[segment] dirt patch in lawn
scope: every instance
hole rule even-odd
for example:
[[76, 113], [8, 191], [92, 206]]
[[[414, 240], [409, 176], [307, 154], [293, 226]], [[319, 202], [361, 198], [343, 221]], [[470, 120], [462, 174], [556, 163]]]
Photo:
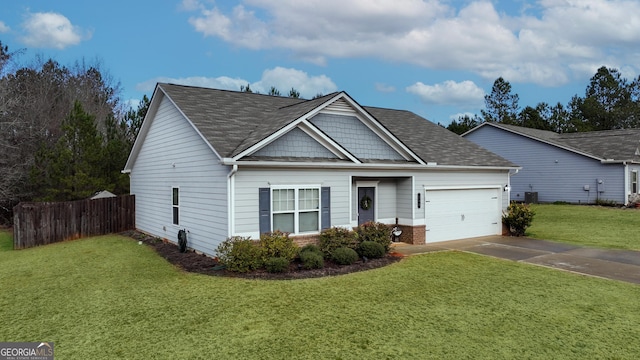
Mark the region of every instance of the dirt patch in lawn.
[[379, 268], [399, 261], [403, 256], [396, 253], [387, 254], [383, 259], [360, 260], [351, 265], [338, 265], [326, 259], [324, 269], [314, 269], [310, 270], [302, 269], [299, 263], [294, 261], [290, 266], [288, 271], [284, 273], [271, 273], [261, 270], [245, 273], [232, 272], [222, 268], [218, 262], [213, 258], [190, 250], [184, 253], [180, 252], [177, 245], [149, 235], [135, 231], [128, 231], [121, 234], [151, 246], [157, 253], [175, 266], [189, 272], [215, 276], [239, 277], [253, 279], [277, 279], [275, 280], [314, 278], [339, 275]]

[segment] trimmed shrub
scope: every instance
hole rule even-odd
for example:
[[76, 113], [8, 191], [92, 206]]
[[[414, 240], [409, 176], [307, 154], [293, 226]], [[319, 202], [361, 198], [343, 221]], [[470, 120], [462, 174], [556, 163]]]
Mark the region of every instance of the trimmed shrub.
[[358, 248], [358, 252], [360, 256], [365, 257], [371, 259], [382, 258], [385, 254], [385, 250], [383, 246], [379, 243], [371, 241], [363, 241]]
[[322, 254], [322, 252], [318, 246], [314, 244], [307, 244], [300, 249], [300, 254], [302, 254], [304, 252], [314, 252], [320, 254]]
[[289, 267], [290, 261], [287, 259], [283, 257], [272, 257], [268, 259], [267, 259], [265, 263], [265, 269], [270, 273], [282, 273], [287, 271]]
[[338, 264], [343, 265], [350, 265], [356, 262], [359, 258], [357, 252], [351, 248], [345, 247], [341, 247], [334, 250], [331, 254], [332, 259]]
[[300, 253], [300, 260], [304, 269], [320, 269], [324, 267], [324, 261], [322, 253], [318, 251], [307, 250]]
[[368, 222], [363, 224], [356, 228], [356, 232], [358, 236], [360, 242], [368, 241], [375, 242], [383, 246], [385, 252], [389, 252], [392, 241], [391, 236], [391, 230], [389, 226], [385, 224], [378, 222]]
[[345, 247], [353, 249], [357, 248], [359, 243], [357, 234], [354, 231], [339, 227], [334, 227], [323, 230], [320, 235], [319, 244], [320, 249], [328, 258], [337, 248]]
[[524, 236], [526, 230], [532, 223], [535, 213], [527, 204], [512, 202], [509, 206], [506, 213], [504, 213], [502, 219], [510, 234], [516, 236]]
[[289, 234], [278, 231], [261, 234], [260, 239], [260, 245], [263, 249], [263, 260], [265, 261], [270, 258], [277, 257], [281, 257], [286, 259], [290, 262], [294, 259], [298, 253], [298, 247], [289, 236]]
[[249, 238], [241, 237], [229, 237], [219, 245], [216, 250], [219, 262], [224, 265], [225, 265], [228, 270], [238, 272], [246, 272], [255, 270], [261, 267], [263, 263], [263, 250], [257, 243]]

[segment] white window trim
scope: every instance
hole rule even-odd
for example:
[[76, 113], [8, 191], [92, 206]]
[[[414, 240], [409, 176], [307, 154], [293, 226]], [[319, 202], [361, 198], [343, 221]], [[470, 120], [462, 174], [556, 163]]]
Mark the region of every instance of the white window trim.
[[[180, 191], [180, 187], [178, 186], [172, 186], [170, 195], [171, 197], [171, 221], [172, 225], [177, 226], [181, 225], [180, 224], [180, 202], [181, 204], [180, 198], [181, 196]], [[173, 197], [174, 189], [178, 189], [178, 195], [177, 200], [178, 204], [174, 205], [173, 201]], [[177, 209], [178, 213], [177, 220], [177, 224], [174, 220], [174, 209]]]
[[[271, 190], [270, 199], [271, 230], [274, 231], [273, 226], [273, 218], [274, 214], [281, 214], [290, 213], [293, 211], [280, 211], [274, 212], [273, 207], [273, 197], [274, 199], [273, 190], [294, 190], [294, 208], [293, 212], [294, 216], [294, 231], [290, 235], [299, 235], [318, 234], [321, 230], [321, 218], [322, 194], [321, 185], [313, 184], [307, 185], [272, 185], [270, 189]], [[300, 212], [306, 212], [315, 211], [310, 209], [300, 210], [299, 207], [299, 189], [311, 189], [318, 190], [318, 208], [316, 209], [318, 218], [318, 229], [313, 231], [301, 232], [299, 230], [299, 216]]]
[[[632, 170], [630, 173], [630, 180], [629, 178], [630, 184], [630, 189], [632, 194], [636, 194], [640, 193], [640, 188], [638, 183], [640, 179], [638, 177], [638, 171], [636, 170]], [[633, 187], [635, 183], [636, 192], [633, 192]], [[635, 177], [635, 182], [634, 179], [634, 175]]]

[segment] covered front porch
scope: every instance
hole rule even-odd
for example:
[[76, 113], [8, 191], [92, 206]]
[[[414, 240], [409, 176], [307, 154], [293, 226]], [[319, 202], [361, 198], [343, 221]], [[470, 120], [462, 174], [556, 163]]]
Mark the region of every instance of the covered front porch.
[[380, 222], [392, 226], [397, 226], [402, 232], [398, 239], [401, 242], [412, 244], [425, 244], [425, 230], [423, 206], [423, 197], [421, 193], [415, 191], [415, 179], [412, 175], [391, 177], [379, 176], [352, 176], [351, 181], [351, 196], [350, 207], [351, 225], [355, 227], [370, 221]]

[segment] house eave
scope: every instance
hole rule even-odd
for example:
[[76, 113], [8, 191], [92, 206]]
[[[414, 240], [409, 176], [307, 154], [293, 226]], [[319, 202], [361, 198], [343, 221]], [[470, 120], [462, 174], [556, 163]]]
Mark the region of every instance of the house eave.
[[315, 168], [352, 169], [364, 169], [368, 170], [372, 169], [391, 170], [485, 170], [521, 170], [523, 167], [491, 166], [449, 165], [427, 164], [420, 164], [416, 163], [410, 164], [384, 163], [362, 163], [358, 164], [350, 162], [326, 162], [320, 161], [316, 162], [300, 161], [302, 162], [284, 161], [238, 161], [231, 158], [225, 158], [220, 162], [224, 165], [236, 165], [240, 167], [249, 166], [247, 167], [300, 168], [308, 169]]
[[640, 164], [640, 161], [632, 160], [622, 160], [608, 159], [604, 159], [606, 160], [601, 160], [601, 163], [604, 164], [620, 164], [624, 165], [631, 164]]

